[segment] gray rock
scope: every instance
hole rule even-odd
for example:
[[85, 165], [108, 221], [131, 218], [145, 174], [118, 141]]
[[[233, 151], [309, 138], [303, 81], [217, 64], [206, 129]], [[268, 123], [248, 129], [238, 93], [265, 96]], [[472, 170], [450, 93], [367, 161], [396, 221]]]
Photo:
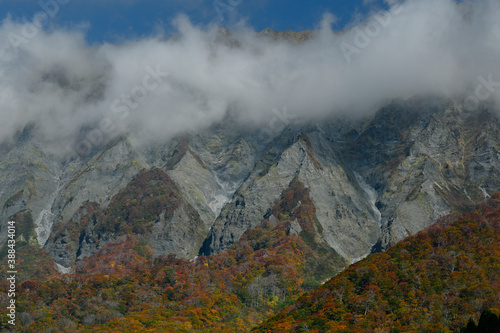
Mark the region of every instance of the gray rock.
[[[107, 243], [117, 239], [112, 232], [98, 232], [95, 226], [101, 222], [82, 223], [86, 204], [94, 203], [99, 211], [105, 211], [114, 196], [127, 186], [140, 170], [156, 167], [166, 171], [179, 188], [179, 199], [182, 203], [170, 218], [160, 215], [150, 222], [152, 226], [145, 236], [156, 255], [172, 253], [190, 259], [199, 254], [214, 254], [226, 249], [239, 240], [245, 231], [267, 221], [273, 226], [280, 221], [269, 212], [295, 176], [307, 188], [316, 210], [317, 225], [315, 237], [332, 248], [348, 262], [354, 262], [374, 251], [386, 249], [405, 237], [416, 233], [433, 223], [435, 219], [450, 212], [467, 209], [483, 201], [500, 188], [500, 123], [497, 117], [484, 109], [471, 113], [462, 109], [459, 102], [438, 98], [418, 97], [404, 101], [395, 101], [380, 109], [376, 114], [362, 118], [337, 117], [316, 122], [290, 124], [270, 142], [259, 141], [259, 128], [242, 128], [229, 113], [227, 118], [209, 128], [182, 138], [138, 145], [124, 138], [116, 140], [93, 152], [87, 160], [58, 158], [48, 147], [41, 147], [28, 129], [19, 135], [14, 143], [0, 145], [0, 246], [5, 242], [7, 229], [4, 225], [10, 217], [21, 211], [30, 210], [37, 225], [31, 239], [47, 249], [58, 265], [68, 268], [76, 261], [90, 256]], [[290, 227], [290, 233], [300, 235], [303, 229], [294, 221]]]

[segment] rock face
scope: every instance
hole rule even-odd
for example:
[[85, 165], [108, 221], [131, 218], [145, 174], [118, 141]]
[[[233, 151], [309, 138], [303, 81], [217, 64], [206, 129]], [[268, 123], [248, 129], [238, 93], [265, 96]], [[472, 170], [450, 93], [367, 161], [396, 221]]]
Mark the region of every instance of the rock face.
[[[346, 259], [352, 261], [365, 255], [377, 241], [380, 231], [377, 220], [373, 215], [366, 198], [356, 182], [354, 176], [340, 166], [340, 162], [331, 149], [324, 143], [320, 135], [313, 133], [310, 139], [306, 134], [281, 153], [278, 161], [263, 172], [258, 170], [244, 183], [231, 202], [227, 204], [215, 224], [202, 250], [203, 254], [217, 253], [225, 249], [238, 240], [245, 230], [255, 227], [265, 219], [268, 211], [279, 197], [284, 189], [288, 187], [293, 178], [297, 176], [299, 181], [310, 189], [311, 197], [317, 210], [317, 217], [323, 229], [323, 234], [328, 244]], [[322, 153], [315, 158], [314, 150]]]
[[[90, 256], [104, 245], [130, 233], [142, 235], [156, 255], [174, 254], [186, 258], [219, 253], [238, 241], [244, 232], [274, 218], [269, 212], [295, 178], [307, 188], [316, 210], [318, 237], [348, 262], [354, 262], [372, 252], [386, 249], [400, 240], [427, 227], [437, 218], [453, 211], [464, 210], [484, 200], [500, 188], [500, 121], [487, 109], [470, 113], [452, 100], [433, 98], [416, 98], [390, 103], [371, 116], [353, 119], [339, 117], [318, 122], [291, 124], [269, 142], [259, 140], [258, 130], [241, 128], [230, 118], [203, 131], [148, 145], [137, 145], [122, 137], [95, 151], [85, 161], [75, 157], [63, 160], [36, 144], [29, 127], [11, 143], [0, 145], [0, 245], [4, 247], [7, 234], [6, 222], [18, 212], [30, 213], [35, 224], [28, 232], [33, 243], [45, 248], [61, 269], [70, 268], [76, 261]], [[300, 225], [292, 223], [290, 233], [301, 234]]]
[[498, 117], [484, 110], [470, 113], [462, 110], [460, 106], [451, 101], [435, 100], [414, 100], [407, 102], [396, 102], [381, 109], [373, 119], [363, 125], [363, 129], [354, 141], [349, 142], [342, 147], [344, 159], [354, 169], [378, 192], [377, 206], [382, 214], [382, 237], [379, 245], [385, 248], [404, 238], [421, 230], [438, 218], [452, 211], [468, 210], [486, 199], [500, 187], [499, 168], [500, 129]]

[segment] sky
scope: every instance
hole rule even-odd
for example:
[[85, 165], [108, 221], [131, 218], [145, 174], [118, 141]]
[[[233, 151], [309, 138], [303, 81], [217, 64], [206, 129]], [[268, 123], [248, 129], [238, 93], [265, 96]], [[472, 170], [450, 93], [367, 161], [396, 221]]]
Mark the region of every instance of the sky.
[[[291, 119], [321, 119], [338, 115], [368, 115], [393, 100], [432, 95], [453, 99], [455, 108], [471, 112], [487, 107], [496, 112], [500, 103], [500, 0], [478, 0], [459, 5], [453, 0], [403, 0], [381, 8], [373, 2], [356, 5], [341, 10], [324, 12], [320, 6], [303, 9], [299, 6], [280, 7], [279, 2], [255, 1], [252, 8], [232, 0], [234, 18], [223, 16], [231, 28], [232, 35], [220, 36], [218, 15], [212, 7], [201, 2], [189, 8], [174, 0], [161, 2], [171, 4], [171, 8], [183, 7], [183, 15], [158, 5], [149, 7], [132, 0], [120, 6], [113, 0], [87, 0], [84, 4], [78, 0], [46, 0], [51, 4], [33, 16], [25, 21], [13, 15], [2, 20], [0, 27], [0, 143], [12, 141], [26, 128], [31, 128], [41, 146], [85, 156], [118, 135], [126, 135], [136, 144], [168, 139], [187, 132], [194, 132], [224, 119], [230, 111], [240, 123], [274, 135]], [[264, 28], [301, 30], [315, 28], [314, 38], [302, 43], [269, 40], [256, 34]], [[162, 9], [173, 18], [161, 22]], [[7, 8], [10, 1], [0, 1], [0, 6]], [[25, 0], [17, 0], [17, 4], [34, 2]], [[296, 14], [301, 20], [292, 19]]]
[[0, 18], [3, 19], [9, 16], [14, 20], [21, 22], [25, 20], [32, 21], [33, 16], [39, 12], [54, 8], [54, 2], [59, 5], [59, 11], [47, 22], [46, 27], [84, 30], [89, 43], [115, 42], [165, 33], [173, 32], [171, 21], [180, 14], [186, 14], [195, 25], [206, 25], [211, 23], [230, 28], [239, 23], [244, 22], [258, 31], [268, 28], [275, 30], [291, 30], [298, 31], [316, 29], [324, 13], [329, 12], [336, 17], [333, 29], [341, 30], [358, 17], [374, 9], [387, 8], [382, 0], [319, 0], [299, 1], [277, 0], [144, 0], [62, 0], [40, 0], [0, 0]]

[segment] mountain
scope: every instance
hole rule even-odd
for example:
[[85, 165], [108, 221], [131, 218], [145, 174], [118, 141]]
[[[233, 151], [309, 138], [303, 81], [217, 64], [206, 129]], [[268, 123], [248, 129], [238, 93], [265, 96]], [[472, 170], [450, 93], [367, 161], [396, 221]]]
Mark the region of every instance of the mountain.
[[[197, 331], [214, 332], [245, 331], [304, 293], [313, 289], [331, 276], [337, 274], [346, 264], [345, 260], [336, 254], [315, 232], [319, 226], [309, 192], [302, 183], [295, 178], [270, 211], [270, 217], [257, 227], [246, 231], [234, 246], [220, 254], [188, 260], [169, 256], [155, 256], [147, 237], [134, 234], [124, 235], [114, 242], [109, 242], [89, 258], [77, 262], [74, 275], [57, 275], [20, 282], [17, 303], [20, 318], [18, 328], [25, 332], [40, 332], [51, 328], [66, 331], [179, 331], [184, 332]], [[2, 327], [10, 327], [5, 320]], [[9, 289], [6, 283], [1, 288]]]
[[[457, 332], [462, 328], [466, 332], [497, 332], [500, 325], [498, 317], [500, 310], [500, 218], [500, 192], [496, 192], [489, 201], [470, 213], [449, 215], [438, 220], [436, 224], [421, 232], [404, 240], [386, 252], [373, 255], [350, 267], [311, 293], [300, 298], [277, 315], [251, 331], [256, 332], [406, 332], [416, 331], [437, 332]], [[475, 326], [478, 321], [480, 330]]]
[[466, 210], [485, 200], [500, 187], [499, 137], [500, 129], [498, 118], [488, 108], [473, 112], [466, 111], [458, 101], [436, 98], [416, 97], [408, 100], [396, 100], [379, 109], [374, 115], [361, 118], [337, 117], [321, 122], [293, 119], [264, 137], [262, 129], [243, 126], [230, 116], [205, 130], [187, 134], [164, 142], [137, 144], [126, 137], [118, 137], [80, 157], [73, 154], [62, 158], [37, 142], [34, 127], [28, 127], [18, 134], [15, 143], [4, 144], [0, 162], [1, 246], [5, 245], [7, 234], [6, 222], [22, 213], [23, 238], [29, 246], [43, 248], [63, 272], [70, 271], [77, 261], [90, 257], [108, 243], [130, 234], [145, 236], [155, 255], [173, 254], [190, 260], [199, 255], [213, 255], [231, 247], [248, 230], [256, 227], [269, 217], [271, 208], [295, 178], [307, 188], [316, 211], [316, 235], [348, 263], [355, 262], [372, 252], [383, 250], [430, 225], [436, 219], [451, 212]]
[[[479, 327], [496, 327], [497, 323], [500, 265], [500, 191], [473, 212], [452, 214], [439, 219], [434, 225], [400, 242], [385, 252], [371, 255], [339, 273], [347, 264], [320, 236], [321, 229], [309, 189], [295, 177], [272, 207], [263, 223], [246, 231], [234, 245], [218, 254], [187, 260], [170, 255], [155, 256], [148, 237], [133, 232], [105, 245], [90, 257], [76, 262], [74, 274], [39, 276], [20, 282], [17, 302], [19, 322], [18, 329], [24, 332], [39, 332], [44, 330], [113, 332], [117, 331], [246, 332], [267, 318], [273, 317], [255, 328], [256, 332], [308, 331], [371, 332], [377, 329], [403, 332], [416, 330], [452, 332], [462, 327], [472, 333]], [[160, 184], [162, 173], [156, 170], [148, 173], [148, 180], [155, 179]], [[9, 286], [5, 281], [0, 288], [6, 293]], [[1, 324], [3, 328], [9, 327], [5, 319]], [[6, 318], [7, 310], [3, 310], [1, 318]]]
[[[245, 127], [229, 113], [225, 119], [204, 130], [185, 134], [163, 142], [138, 143], [128, 137], [118, 137], [79, 155], [61, 155], [36, 141], [36, 126], [29, 126], [17, 134], [15, 141], [1, 146], [0, 176], [2, 259], [7, 255], [7, 221], [16, 221], [16, 244], [19, 256], [20, 316], [22, 330], [36, 332], [51, 327], [68, 331], [79, 329], [122, 330], [132, 327], [140, 330], [171, 329], [205, 331], [247, 330], [349, 266], [372, 253], [389, 249], [403, 239], [429, 227], [437, 218], [452, 212], [463, 212], [486, 200], [500, 188], [499, 119], [488, 107], [472, 112], [465, 110], [459, 100], [421, 96], [388, 103], [372, 115], [361, 117], [337, 116], [320, 122], [295, 118], [284, 111], [276, 111], [276, 119], [266, 128]], [[457, 327], [469, 318], [451, 316], [445, 324]], [[474, 305], [468, 314], [477, 316], [478, 307]], [[374, 304], [365, 301], [367, 314]], [[72, 275], [57, 275], [56, 268], [61, 271]], [[277, 128], [278, 114], [283, 123]]]
[[[350, 30], [334, 31], [334, 17], [326, 13], [315, 31], [263, 31], [258, 34], [241, 22], [231, 30], [195, 24], [182, 14], [173, 22], [174, 32], [112, 44], [88, 45], [83, 32], [57, 27], [24, 39], [34, 24], [7, 19], [2, 25], [7, 42], [0, 51], [0, 102], [0, 267], [5, 272], [16, 270], [16, 328], [7, 322], [7, 307], [0, 311], [0, 327], [6, 331], [192, 331], [306, 330], [375, 330], [388, 331], [482, 329], [498, 320], [496, 209], [500, 187], [500, 131], [497, 59], [500, 52], [497, 20], [500, 4], [493, 0], [461, 5], [449, 0], [391, 2], [356, 19]], [[5, 280], [0, 286], [0, 298], [11, 303], [7, 292], [12, 285]]]

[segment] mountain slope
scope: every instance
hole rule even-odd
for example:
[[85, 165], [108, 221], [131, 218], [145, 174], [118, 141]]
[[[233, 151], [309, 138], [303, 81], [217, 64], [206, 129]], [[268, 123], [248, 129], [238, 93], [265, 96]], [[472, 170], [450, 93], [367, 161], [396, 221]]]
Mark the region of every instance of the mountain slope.
[[[309, 195], [309, 190], [295, 177], [268, 213], [268, 218], [255, 228], [246, 231], [237, 243], [219, 254], [207, 257], [200, 257], [190, 261], [172, 256], [154, 256], [148, 238], [135, 233], [123, 234], [116, 239], [105, 244], [92, 256], [78, 261], [75, 274], [61, 276], [55, 274], [40, 281], [28, 280], [20, 283], [18, 302], [19, 315], [22, 319], [16, 328], [25, 332], [38, 332], [53, 328], [65, 331], [141, 331], [220, 332], [245, 331], [303, 293], [314, 288], [327, 278], [339, 272], [346, 264], [345, 260], [331, 249], [321, 236], [321, 226], [316, 217], [316, 210]], [[158, 170], [152, 173], [157, 176], [162, 174]], [[7, 322], [2, 322], [3, 327], [8, 327]], [[1, 288], [8, 288], [4, 282]]]
[[417, 331], [452, 332], [466, 326], [470, 318], [477, 320], [484, 307], [500, 312], [500, 216], [500, 191], [489, 200], [472, 213], [453, 214], [440, 219], [435, 225], [399, 243], [386, 252], [373, 255], [350, 267], [314, 291], [300, 299], [253, 331], [258, 332], [299, 332], [303, 331], [322, 332], [404, 332]]
[[[104, 244], [124, 234], [88, 224], [88, 211], [96, 210], [95, 225], [110, 225], [103, 216], [111, 210], [120, 211], [133, 202], [159, 201], [166, 189], [160, 190], [156, 199], [134, 185], [134, 179], [148, 173], [157, 172], [165, 174], [183, 208], [176, 210], [172, 220], [164, 221], [163, 210], [139, 210], [123, 215], [122, 227], [140, 222], [143, 227], [130, 229], [148, 237], [148, 242], [157, 255], [169, 253], [192, 260], [197, 254], [210, 255], [219, 253], [238, 241], [247, 230], [258, 226], [295, 177], [310, 190], [310, 196], [316, 210], [317, 219], [323, 231], [320, 237], [348, 263], [356, 262], [370, 253], [387, 249], [398, 241], [423, 229], [445, 214], [470, 208], [485, 200], [500, 187], [500, 123], [493, 110], [483, 109], [473, 112], [466, 111], [459, 101], [426, 96], [391, 102], [370, 116], [356, 117], [339, 116], [321, 121], [310, 121], [295, 119], [274, 132], [273, 136], [264, 141], [259, 128], [241, 126], [230, 111], [226, 119], [204, 130], [160, 142], [137, 143], [125, 137], [118, 137], [95, 149], [80, 159], [73, 155], [62, 159], [47, 147], [40, 147], [35, 138], [36, 127], [27, 128], [17, 136], [14, 143], [2, 146], [5, 154], [0, 157], [0, 181], [3, 185], [0, 191], [0, 245], [4, 245], [7, 235], [6, 223], [17, 213], [26, 212], [34, 222], [26, 236], [49, 252], [60, 271], [70, 271], [78, 260], [91, 256]], [[151, 236], [159, 231], [161, 238]], [[123, 191], [132, 192], [125, 196]]]

